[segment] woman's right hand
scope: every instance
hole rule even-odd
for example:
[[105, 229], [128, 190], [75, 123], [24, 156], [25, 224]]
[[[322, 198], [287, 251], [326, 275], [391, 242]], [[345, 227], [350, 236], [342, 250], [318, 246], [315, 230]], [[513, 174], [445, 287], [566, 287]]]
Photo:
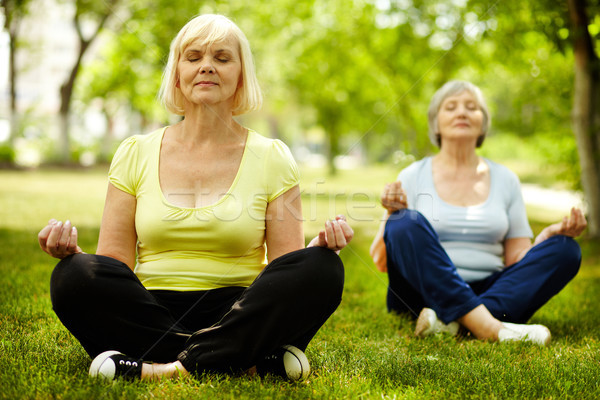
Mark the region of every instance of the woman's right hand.
[[345, 247], [350, 243], [354, 235], [354, 231], [347, 222], [345, 215], [337, 215], [334, 220], [330, 220], [326, 221], [324, 230], [321, 230], [317, 236], [311, 240], [307, 247], [311, 247], [315, 246], [328, 248], [334, 251], [338, 254]]
[[400, 181], [395, 182], [386, 184], [382, 192], [381, 197], [381, 201], [382, 205], [388, 212], [389, 215], [398, 210], [403, 209], [408, 207], [406, 194], [402, 188], [402, 185]]
[[82, 249], [77, 244], [77, 229], [67, 220], [63, 225], [62, 221], [51, 219], [46, 227], [41, 230], [38, 235], [38, 239], [41, 249], [53, 257], [62, 259], [72, 254], [79, 253], [83, 253]]
[[541, 231], [534, 241], [534, 246], [554, 235], [562, 235], [575, 238], [582, 234], [587, 226], [587, 221], [583, 212], [580, 208], [573, 207], [569, 216], [565, 216], [561, 222], [550, 225]]

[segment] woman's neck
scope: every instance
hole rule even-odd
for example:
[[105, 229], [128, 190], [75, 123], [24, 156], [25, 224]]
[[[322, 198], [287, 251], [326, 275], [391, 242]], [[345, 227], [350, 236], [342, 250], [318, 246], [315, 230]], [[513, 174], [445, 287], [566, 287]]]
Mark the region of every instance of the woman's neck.
[[206, 106], [207, 107], [198, 108], [191, 112], [186, 112], [183, 120], [178, 124], [177, 137], [179, 141], [192, 144], [197, 143], [207, 144], [212, 143], [220, 144], [241, 141], [245, 139], [245, 129], [238, 122], [234, 120], [230, 110], [224, 111]]
[[476, 168], [479, 164], [480, 160], [479, 156], [476, 154], [474, 146], [462, 144], [456, 144], [448, 142], [450, 143], [444, 143], [438, 154], [434, 158], [435, 162], [445, 168], [452, 169]]

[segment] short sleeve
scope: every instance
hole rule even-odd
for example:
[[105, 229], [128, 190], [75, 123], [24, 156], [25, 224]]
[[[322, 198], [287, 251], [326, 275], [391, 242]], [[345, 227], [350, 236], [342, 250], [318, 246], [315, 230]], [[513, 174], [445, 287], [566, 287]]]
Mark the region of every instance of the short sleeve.
[[136, 137], [132, 136], [124, 140], [119, 146], [112, 160], [109, 172], [109, 181], [117, 188], [127, 193], [135, 196], [136, 194], [138, 183], [137, 175], [138, 153], [138, 145]]
[[409, 208], [415, 208], [417, 201], [417, 197], [419, 193], [419, 183], [417, 177], [420, 168], [424, 161], [423, 160], [414, 162], [399, 172], [397, 179], [397, 181], [400, 181], [403, 189], [407, 197], [407, 203]]
[[299, 183], [299, 174], [298, 167], [288, 147], [280, 140], [273, 140], [270, 148], [266, 155], [265, 166], [266, 182], [268, 193], [268, 202], [272, 201]]
[[509, 195], [510, 196], [507, 209], [507, 213], [509, 224], [509, 228], [505, 238], [510, 238], [525, 237], [532, 238], [533, 234], [527, 217], [525, 204], [523, 198], [519, 179], [515, 174], [508, 170], [505, 170], [508, 172], [507, 177], [509, 181], [507, 186]]

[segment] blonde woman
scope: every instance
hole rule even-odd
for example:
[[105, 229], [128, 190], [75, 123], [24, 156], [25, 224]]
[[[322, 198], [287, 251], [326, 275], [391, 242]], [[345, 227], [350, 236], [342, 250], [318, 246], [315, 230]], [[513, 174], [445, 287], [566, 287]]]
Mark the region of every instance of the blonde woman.
[[41, 248], [60, 260], [51, 277], [51, 297], [54, 311], [93, 359], [89, 374], [112, 379], [121, 376], [144, 379], [181, 376], [193, 372], [234, 372], [249, 371], [278, 374], [291, 379], [305, 379], [311, 369], [304, 352], [311, 339], [340, 303], [344, 279], [343, 265], [337, 254], [351, 239], [354, 233], [341, 215], [330, 221], [305, 249], [297, 167], [285, 143], [267, 138], [239, 124], [233, 117], [259, 108], [262, 100], [247, 38], [232, 21], [221, 15], [200, 15], [183, 27], [172, 43], [161, 89], [161, 97], [168, 110], [184, 117], [180, 122], [145, 135], [129, 137], [120, 145], [111, 164], [108, 190], [96, 254], [85, 254], [77, 244], [77, 230], [68, 222], [51, 221], [38, 235]]

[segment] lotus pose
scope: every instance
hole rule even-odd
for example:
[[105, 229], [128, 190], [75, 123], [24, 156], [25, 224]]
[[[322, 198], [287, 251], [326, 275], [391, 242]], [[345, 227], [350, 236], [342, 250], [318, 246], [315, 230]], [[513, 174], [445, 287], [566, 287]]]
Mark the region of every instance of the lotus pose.
[[428, 112], [430, 140], [440, 149], [436, 155], [415, 162], [400, 172], [396, 182], [385, 185], [380, 199], [387, 213], [371, 246], [371, 255], [378, 268], [388, 274], [389, 284], [387, 299], [388, 310], [400, 313], [409, 312], [418, 316], [415, 333], [418, 337], [444, 331], [456, 334], [461, 325], [477, 338], [496, 341], [523, 340], [545, 345], [551, 340], [550, 331], [543, 325], [525, 325], [532, 315], [567, 284], [577, 274], [581, 260], [580, 248], [573, 238], [581, 234], [587, 225], [583, 213], [576, 207], [560, 222], [548, 226], [531, 242], [533, 236], [527, 217], [517, 176], [505, 167], [476, 154], [476, 149], [482, 145], [490, 124], [488, 110], [480, 89], [467, 81], [450, 81], [437, 91], [431, 101]]
[[303, 350], [340, 303], [344, 280], [343, 265], [337, 253], [352, 239], [353, 232], [343, 216], [332, 218], [305, 249], [297, 165], [285, 143], [270, 139], [240, 125], [233, 117], [258, 108], [262, 100], [247, 39], [234, 23], [222, 15], [200, 15], [184, 26], [173, 40], [159, 95], [169, 111], [184, 117], [180, 122], [145, 135], [132, 136], [121, 143], [109, 169], [109, 183], [96, 254], [85, 254], [77, 243], [77, 230], [68, 222], [51, 221], [37, 236], [42, 250], [60, 259], [51, 276], [51, 299], [55, 313], [93, 359], [89, 374], [110, 379], [121, 376], [146, 379], [179, 376], [202, 371], [225, 373], [250, 371], [278, 374], [291, 379], [304, 379], [311, 370]]

